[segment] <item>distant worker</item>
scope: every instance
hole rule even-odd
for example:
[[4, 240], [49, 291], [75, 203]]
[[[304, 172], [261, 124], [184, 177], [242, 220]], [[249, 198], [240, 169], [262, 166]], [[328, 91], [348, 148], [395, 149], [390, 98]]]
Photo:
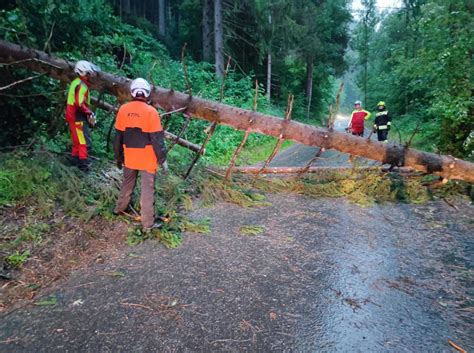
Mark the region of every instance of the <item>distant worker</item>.
[[141, 220], [144, 231], [149, 231], [154, 228], [159, 228], [159, 224], [155, 224], [154, 205], [154, 192], [155, 176], [158, 166], [162, 166], [164, 172], [167, 172], [166, 152], [164, 142], [164, 132], [161, 125], [160, 117], [155, 108], [148, 104], [147, 100], [151, 92], [151, 85], [141, 77], [131, 81], [130, 92], [134, 100], [121, 106], [118, 112], [115, 126], [116, 130], [116, 135], [114, 143], [114, 149], [117, 166], [120, 170], [124, 166], [124, 177], [119, 196], [114, 213], [118, 215], [126, 211], [129, 206], [136, 183], [138, 171], [141, 175], [141, 194], [140, 198], [141, 210]]
[[95, 114], [90, 109], [89, 79], [101, 70], [96, 66], [88, 61], [81, 60], [76, 63], [74, 70], [78, 77], [73, 80], [70, 85], [67, 98], [66, 115], [66, 120], [68, 124], [71, 135], [72, 143], [72, 164], [84, 171], [89, 170], [88, 157], [91, 147], [91, 142], [89, 128], [95, 126], [96, 122]]
[[386, 109], [385, 102], [381, 101], [377, 105], [378, 112], [376, 114], [373, 130], [375, 132], [377, 132], [378, 140], [379, 141], [386, 143], [388, 142], [388, 133], [390, 129], [391, 125], [391, 117]]
[[346, 130], [351, 131], [353, 135], [360, 136], [364, 136], [364, 126], [365, 120], [369, 120], [371, 113], [361, 108], [361, 101], [356, 101], [354, 104], [355, 108], [351, 115], [350, 121]]

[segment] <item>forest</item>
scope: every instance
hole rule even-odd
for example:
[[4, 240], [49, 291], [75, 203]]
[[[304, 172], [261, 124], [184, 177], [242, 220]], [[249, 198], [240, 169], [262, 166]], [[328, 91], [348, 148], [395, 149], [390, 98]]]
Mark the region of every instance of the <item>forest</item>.
[[[4, 39], [46, 51], [71, 60], [85, 58], [99, 65], [102, 70], [130, 77], [143, 76], [162, 86], [185, 91], [191, 89], [196, 95], [217, 100], [220, 93], [220, 83], [228, 58], [230, 63], [223, 102], [246, 108], [252, 107], [254, 84], [259, 83], [259, 111], [283, 114], [288, 95], [295, 95], [294, 119], [324, 126], [340, 82], [347, 81], [342, 100], [343, 111], [349, 113], [355, 100], [362, 100], [366, 109], [374, 111], [376, 101], [385, 100], [395, 120], [394, 140], [406, 139], [416, 130], [414, 146], [430, 151], [445, 153], [464, 158], [472, 158], [472, 36], [470, 32], [473, 10], [469, 3], [461, 0], [443, 1], [402, 1], [399, 8], [385, 9], [376, 6], [375, 0], [363, 1], [361, 9], [353, 10], [350, 1], [283, 1], [192, 1], [72, 1], [33, 0], [29, 1], [7, 1], [1, 13], [0, 33]], [[46, 142], [62, 148], [67, 140], [61, 123], [65, 88], [45, 77], [40, 78], [2, 90], [2, 107], [7, 118], [2, 121], [1, 138], [9, 145], [23, 144], [34, 136], [43, 138]], [[210, 144], [206, 158], [220, 164], [230, 159], [229, 152], [239, 143], [241, 135], [224, 129]], [[3, 64], [1, 77], [2, 87], [29, 74]], [[203, 140], [202, 126], [191, 126], [189, 139], [193, 141]], [[269, 142], [265, 137], [251, 136], [249, 144], [255, 147]], [[103, 153], [103, 136], [97, 137], [97, 153]], [[179, 129], [179, 120], [171, 122], [171, 131]], [[112, 117], [99, 115], [99, 121], [108, 121]]]
[[[472, 291], [474, 144], [473, 56], [474, 52], [474, 1], [458, 0], [2, 0], [0, 10], [0, 350], [17, 351], [225, 351], [464, 351], [474, 346], [472, 335]], [[116, 123], [118, 109], [132, 99], [131, 80], [141, 76], [151, 84], [146, 108], [161, 115], [168, 171], [161, 161], [156, 174], [136, 186], [126, 210], [116, 210], [128, 167], [114, 156], [114, 137], [123, 137]], [[91, 127], [91, 148], [86, 169], [79, 166], [66, 117], [77, 65], [83, 59], [95, 65], [88, 84], [91, 94], [89, 117], [96, 116], [97, 124]], [[376, 130], [379, 113], [387, 117], [388, 140], [381, 140]], [[362, 133], [348, 128], [353, 115], [362, 113]], [[143, 193], [147, 196], [152, 227], [145, 227]], [[354, 107], [360, 100], [363, 110]]]

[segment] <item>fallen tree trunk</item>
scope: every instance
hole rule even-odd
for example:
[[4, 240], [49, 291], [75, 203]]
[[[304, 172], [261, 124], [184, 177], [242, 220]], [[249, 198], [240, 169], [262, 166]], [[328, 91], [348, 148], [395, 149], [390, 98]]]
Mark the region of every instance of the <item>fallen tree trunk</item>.
[[[234, 167], [233, 170], [234, 173], [246, 174], [289, 174], [312, 173], [334, 172], [337, 171], [345, 172], [350, 171], [375, 171], [388, 172], [390, 169], [378, 166], [356, 167], [357, 168], [352, 167], [342, 166], [319, 166], [321, 167], [316, 166], [308, 168], [304, 167], [265, 167], [262, 172], [262, 168], [258, 166], [251, 166], [247, 167]], [[407, 173], [415, 171], [410, 167], [395, 168], [394, 171], [401, 173]], [[224, 170], [218, 170], [222, 172]]]
[[[249, 167], [234, 167], [233, 170], [234, 173], [247, 174], [290, 174], [311, 173], [328, 172], [335, 171], [349, 171], [354, 169], [350, 167], [311, 167], [307, 170], [306, 167], [267, 167], [263, 169], [260, 167], [251, 166]], [[380, 170], [380, 167], [360, 167], [355, 169], [356, 171]]]
[[[283, 138], [311, 146], [317, 146], [359, 156], [397, 166], [408, 166], [422, 172], [435, 173], [446, 179], [457, 179], [474, 182], [474, 164], [453, 157], [423, 152], [400, 145], [382, 143], [343, 133], [315, 127], [294, 121], [284, 123], [283, 119], [246, 110], [188, 95], [174, 90], [154, 87], [151, 96], [152, 103], [166, 110], [174, 110], [179, 108], [186, 107], [186, 113], [194, 117], [231, 126], [236, 129], [249, 131], [279, 137], [285, 123]], [[67, 82], [74, 78], [73, 67], [74, 63], [48, 55], [47, 53], [0, 40], [0, 59], [4, 63], [24, 67], [40, 73], [46, 73], [52, 77]], [[91, 81], [91, 88], [117, 96], [120, 101], [125, 101], [129, 99], [129, 86], [130, 80], [123, 77], [101, 72]]]
[[[196, 153], [200, 152], [200, 146], [179, 137], [167, 131], [165, 131], [165, 138], [174, 142], [183, 147], [187, 148]], [[91, 100], [94, 105], [99, 108], [115, 113], [117, 113], [118, 109], [114, 106], [106, 102], [100, 101], [96, 98], [92, 98]]]

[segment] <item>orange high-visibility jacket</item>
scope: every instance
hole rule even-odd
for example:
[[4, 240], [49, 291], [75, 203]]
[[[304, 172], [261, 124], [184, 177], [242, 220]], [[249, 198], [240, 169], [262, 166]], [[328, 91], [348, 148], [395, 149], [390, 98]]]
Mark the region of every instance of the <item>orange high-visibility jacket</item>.
[[143, 170], [151, 173], [155, 173], [159, 164], [163, 164], [166, 159], [166, 152], [164, 144], [164, 134], [158, 112], [151, 106], [144, 101], [140, 100], [135, 100], [121, 106], [118, 112], [115, 126], [117, 134], [114, 144], [114, 148], [116, 159], [123, 162], [126, 168], [137, 170]]

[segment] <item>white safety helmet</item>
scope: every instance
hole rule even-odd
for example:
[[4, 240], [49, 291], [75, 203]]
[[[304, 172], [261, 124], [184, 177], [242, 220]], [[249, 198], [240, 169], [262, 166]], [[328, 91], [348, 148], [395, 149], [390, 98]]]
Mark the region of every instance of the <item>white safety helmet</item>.
[[361, 101], [360, 100], [356, 100], [358, 101], [355, 101], [354, 105], [361, 105]]
[[133, 98], [136, 98], [140, 96], [147, 98], [150, 96], [151, 91], [151, 87], [150, 85], [145, 79], [141, 78], [137, 78], [132, 81], [130, 87], [130, 91]]
[[101, 70], [97, 66], [89, 62], [84, 60], [79, 60], [81, 61], [76, 62], [74, 70], [75, 73], [81, 76], [86, 76], [87, 74], [91, 74], [95, 72], [99, 72]]

